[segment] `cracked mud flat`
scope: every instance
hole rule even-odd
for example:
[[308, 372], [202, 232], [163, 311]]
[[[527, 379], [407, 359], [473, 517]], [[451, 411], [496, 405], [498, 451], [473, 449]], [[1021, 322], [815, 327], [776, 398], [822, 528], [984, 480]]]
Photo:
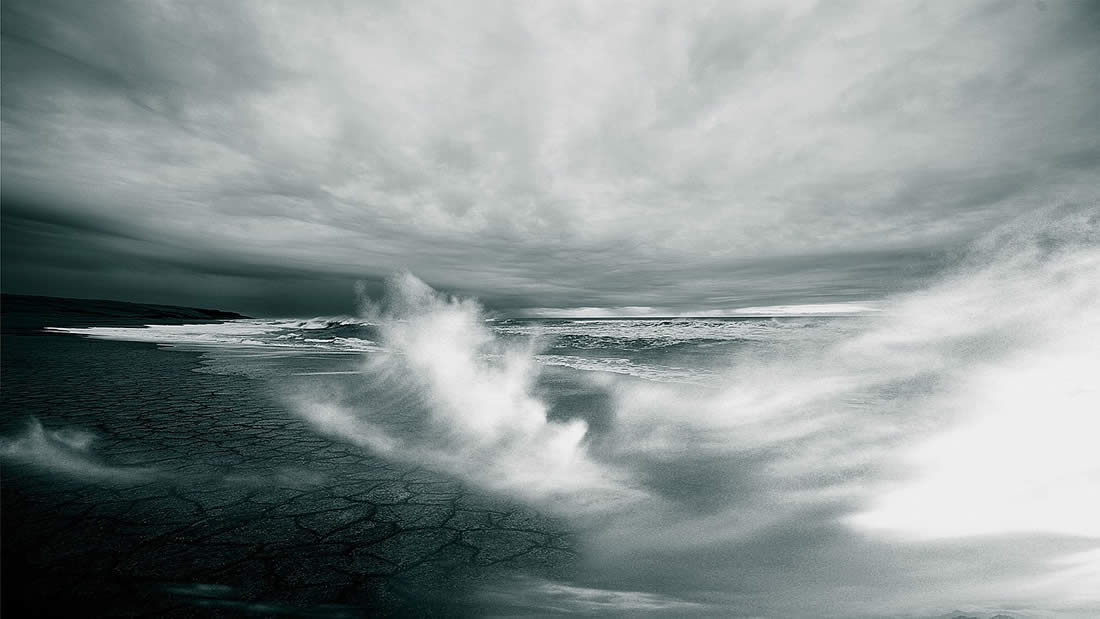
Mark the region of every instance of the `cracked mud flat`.
[[553, 578], [569, 573], [577, 558], [569, 531], [559, 522], [502, 499], [479, 494], [437, 473], [376, 459], [358, 448], [320, 437], [272, 398], [267, 380], [193, 371], [200, 367], [198, 354], [159, 350], [150, 344], [85, 340], [71, 336], [7, 335], [3, 337], [3, 385], [0, 391], [0, 434], [9, 438], [26, 432], [28, 419], [37, 419], [46, 430], [77, 429], [95, 437], [88, 457], [95, 469], [52, 470], [32, 461], [5, 459], [2, 480], [3, 603], [6, 616], [240, 616], [444, 616], [482, 614], [476, 594], [480, 587], [519, 576]]

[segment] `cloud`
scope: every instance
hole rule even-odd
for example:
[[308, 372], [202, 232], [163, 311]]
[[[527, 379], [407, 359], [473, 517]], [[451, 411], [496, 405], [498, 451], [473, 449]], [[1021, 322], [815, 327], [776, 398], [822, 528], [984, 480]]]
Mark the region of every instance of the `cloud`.
[[[654, 296], [701, 309], [804, 302], [860, 301], [881, 296], [934, 266], [928, 254], [961, 243], [989, 225], [1050, 201], [1094, 198], [1100, 139], [1086, 130], [1098, 112], [1095, 33], [1099, 13], [1091, 5], [1059, 4], [1040, 11], [1030, 2], [967, 2], [948, 6], [808, 3], [498, 3], [234, 3], [115, 3], [108, 6], [12, 1], [3, 8], [3, 181], [5, 198], [32, 198], [48, 216], [105, 216], [138, 235], [107, 247], [101, 261], [172, 260], [181, 266], [171, 277], [187, 295], [203, 295], [199, 273], [215, 258], [264, 297], [280, 271], [343, 282], [409, 268], [435, 285], [476, 295], [501, 306], [649, 306]], [[4, 274], [42, 268], [41, 257], [28, 250], [9, 252]], [[103, 285], [140, 295], [141, 286], [103, 265], [93, 271]], [[317, 303], [346, 303], [333, 286]], [[241, 302], [230, 286], [206, 294]], [[59, 260], [70, 270], [81, 264], [75, 255]]]

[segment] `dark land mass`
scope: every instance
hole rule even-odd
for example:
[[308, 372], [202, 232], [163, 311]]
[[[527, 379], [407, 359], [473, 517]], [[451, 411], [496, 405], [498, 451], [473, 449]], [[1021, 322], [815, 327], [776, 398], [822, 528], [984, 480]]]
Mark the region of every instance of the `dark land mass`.
[[241, 319], [248, 317], [237, 313], [228, 311], [177, 306], [137, 303], [109, 300], [82, 299], [10, 294], [5, 293], [0, 296], [1, 325], [6, 333], [40, 329], [46, 326], [116, 326], [140, 324], [163, 324]]
[[[564, 525], [507, 500], [478, 492], [444, 475], [409, 465], [385, 461], [353, 446], [318, 435], [280, 402], [276, 383], [287, 382], [202, 372], [202, 353], [160, 350], [155, 345], [46, 334], [26, 324], [144, 324], [152, 320], [222, 319], [236, 314], [111, 302], [59, 300], [5, 295], [0, 402], [2, 608], [4, 617], [100, 616], [151, 617], [234, 616], [476, 616], [484, 614], [477, 591], [507, 583], [516, 575], [554, 579], [566, 577], [576, 567], [573, 537]], [[25, 327], [9, 330], [8, 320], [22, 313]]]

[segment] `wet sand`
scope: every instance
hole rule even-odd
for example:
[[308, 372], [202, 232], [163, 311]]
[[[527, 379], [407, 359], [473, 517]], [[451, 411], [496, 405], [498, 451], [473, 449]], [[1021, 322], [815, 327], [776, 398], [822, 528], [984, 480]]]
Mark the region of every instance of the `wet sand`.
[[[198, 372], [199, 354], [160, 350], [150, 344], [98, 341], [26, 330], [3, 335], [0, 433], [9, 443], [23, 435], [22, 456], [4, 458], [2, 483], [3, 603], [5, 616], [237, 616], [459, 616], [486, 613], [479, 589], [519, 575], [557, 579], [569, 573], [576, 562], [576, 547], [564, 525], [505, 500], [479, 494], [439, 474], [379, 460], [356, 448], [317, 435], [276, 401], [268, 381]], [[46, 433], [76, 429], [96, 436], [88, 446], [48, 438], [45, 450], [26, 439], [29, 418], [39, 420]], [[68, 458], [64, 467], [49, 448]]]

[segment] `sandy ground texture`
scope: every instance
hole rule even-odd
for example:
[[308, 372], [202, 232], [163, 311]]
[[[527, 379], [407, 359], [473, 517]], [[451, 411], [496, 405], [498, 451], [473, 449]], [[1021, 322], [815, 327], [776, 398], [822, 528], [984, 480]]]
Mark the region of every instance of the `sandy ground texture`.
[[191, 616], [198, 615], [313, 616], [482, 615], [479, 588], [522, 575], [552, 579], [568, 572], [577, 559], [572, 537], [562, 524], [497, 498], [480, 495], [441, 475], [379, 460], [357, 448], [321, 438], [274, 400], [264, 380], [197, 372], [198, 354], [165, 351], [148, 344], [96, 341], [24, 330], [3, 336], [0, 433], [3, 437], [2, 519], [3, 603], [5, 616]]

